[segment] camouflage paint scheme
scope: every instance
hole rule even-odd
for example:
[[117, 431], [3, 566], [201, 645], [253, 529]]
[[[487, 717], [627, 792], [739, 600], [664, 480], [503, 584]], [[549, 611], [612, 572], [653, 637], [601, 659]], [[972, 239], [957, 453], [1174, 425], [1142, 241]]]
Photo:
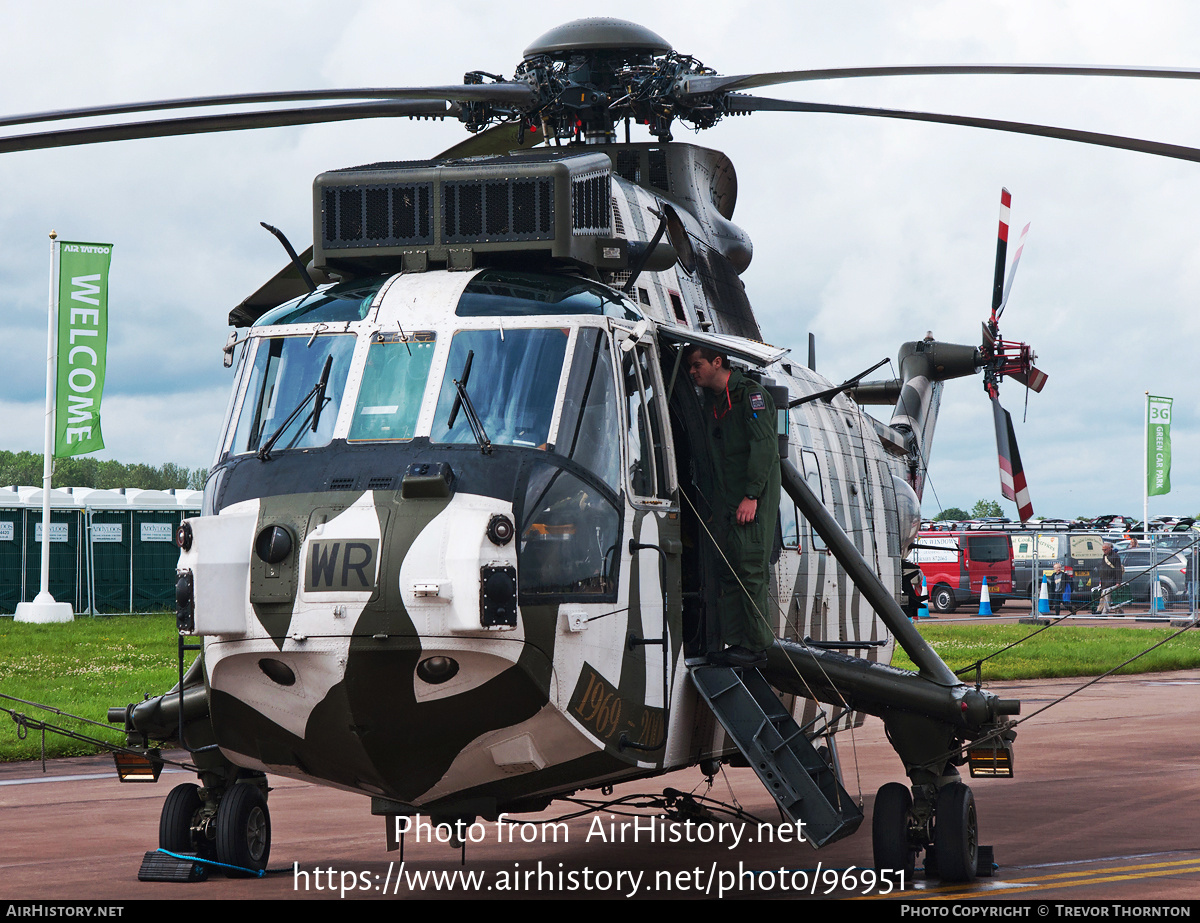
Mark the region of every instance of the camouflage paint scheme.
[[[248, 397], [243, 373], [231, 401], [231, 418], [207, 489], [207, 515], [193, 522], [197, 540], [179, 563], [196, 574], [197, 633], [203, 635], [212, 724], [224, 756], [240, 767], [318, 781], [421, 810], [484, 814], [538, 807], [551, 797], [729, 754], [734, 750], [687, 678], [681, 610], [681, 513], [671, 431], [661, 434], [669, 482], [664, 498], [637, 498], [629, 486], [631, 421], [622, 416], [621, 530], [615, 601], [522, 603], [514, 628], [483, 629], [479, 619], [480, 567], [518, 564], [519, 535], [505, 546], [485, 537], [488, 520], [499, 513], [517, 523], [521, 471], [547, 449], [498, 445], [487, 457], [473, 444], [438, 444], [432, 437], [437, 400], [454, 332], [497, 328], [496, 317], [455, 317], [455, 304], [476, 272], [431, 271], [393, 276], [381, 287], [361, 321], [255, 326], [251, 338], [355, 336], [355, 351], [328, 446], [279, 452], [266, 461], [230, 450], [237, 413]], [[502, 320], [503, 331], [555, 328], [573, 331], [562, 377], [565, 381], [580, 328], [593, 327], [650, 351], [659, 412], [671, 356], [655, 353], [656, 323], [757, 337], [758, 330], [736, 275], [749, 262], [750, 240], [728, 221], [737, 182], [724, 154], [674, 144], [665, 175], [672, 197], [613, 176], [614, 233], [647, 240], [659, 223], [651, 211], [672, 200], [682, 227], [698, 239], [719, 238], [721, 253], [699, 249], [697, 273], [680, 266], [640, 277], [632, 301], [650, 324], [593, 316], [512, 316]], [[789, 412], [790, 454], [886, 584], [899, 592], [899, 528], [893, 477], [903, 466], [885, 452], [869, 418], [845, 397], [806, 404]], [[840, 640], [883, 638], [882, 626], [802, 521], [774, 567], [772, 590], [779, 637]], [[366, 445], [346, 441], [368, 347], [380, 335], [406, 337], [414, 330], [435, 332], [437, 345], [413, 439]], [[398, 477], [413, 462], [446, 462], [456, 474], [449, 497], [404, 499]], [[797, 397], [830, 387], [817, 373], [777, 361], [763, 372]], [[278, 524], [295, 535], [296, 550], [275, 567], [252, 552], [256, 534]], [[436, 657], [454, 658], [459, 671], [446, 682], [430, 683], [418, 676], [418, 664]], [[804, 724], [825, 706], [798, 697], [791, 707]], [[661, 635], [665, 623], [669, 650], [626, 642]], [[834, 731], [862, 720], [852, 712], [825, 729], [831, 751]], [[630, 552], [630, 541], [663, 547], [663, 568], [655, 551]], [[284, 665], [294, 680], [284, 684], [267, 660]], [[686, 401], [691, 388], [684, 378], [670, 397]], [[549, 442], [551, 450], [563, 407], [560, 393]], [[387, 489], [361, 490], [373, 478], [393, 481]], [[868, 655], [890, 660], [891, 644]]]

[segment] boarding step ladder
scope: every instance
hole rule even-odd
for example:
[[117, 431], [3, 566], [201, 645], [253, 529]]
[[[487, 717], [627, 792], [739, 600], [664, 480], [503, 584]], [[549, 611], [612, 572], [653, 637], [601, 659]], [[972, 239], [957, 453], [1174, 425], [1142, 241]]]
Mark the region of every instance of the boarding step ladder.
[[817, 848], [853, 833], [863, 820], [863, 812], [841, 785], [834, 771], [815, 749], [759, 671], [754, 668], [734, 668], [689, 662], [688, 668], [695, 686], [784, 813], [792, 822], [803, 821], [803, 836]]

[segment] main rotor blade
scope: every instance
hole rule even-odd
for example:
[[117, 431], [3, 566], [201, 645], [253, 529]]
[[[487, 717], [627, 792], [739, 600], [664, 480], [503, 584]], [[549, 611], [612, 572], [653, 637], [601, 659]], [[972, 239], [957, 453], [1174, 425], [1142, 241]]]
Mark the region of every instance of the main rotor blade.
[[877, 66], [817, 69], [732, 76], [696, 76], [683, 78], [682, 93], [687, 97], [743, 90], [796, 82], [864, 77], [949, 75], [1030, 75], [1138, 77], [1180, 79], [1200, 79], [1200, 69], [1164, 68], [1129, 66], [1089, 66], [1024, 64], [1004, 65], [951, 65]]
[[344, 99], [419, 100], [443, 100], [461, 102], [488, 102], [502, 104], [527, 104], [533, 100], [533, 92], [524, 84], [482, 84], [416, 88], [365, 88], [342, 90], [285, 91], [196, 97], [48, 111], [0, 117], [0, 127], [92, 117], [214, 106], [224, 106], [292, 102], [317, 102]]
[[802, 102], [747, 96], [731, 96], [727, 101], [730, 111], [789, 111], [859, 115], [921, 121], [981, 128], [1053, 138], [1186, 160], [1200, 163], [1200, 149], [1184, 146], [1114, 135], [1020, 122], [913, 111]]
[[258, 111], [109, 125], [11, 136], [0, 138], [0, 154], [5, 153], [125, 140], [153, 138], [214, 132], [313, 124], [335, 121], [409, 116], [442, 117], [456, 115], [456, 108], [441, 100], [394, 101], [270, 111]]

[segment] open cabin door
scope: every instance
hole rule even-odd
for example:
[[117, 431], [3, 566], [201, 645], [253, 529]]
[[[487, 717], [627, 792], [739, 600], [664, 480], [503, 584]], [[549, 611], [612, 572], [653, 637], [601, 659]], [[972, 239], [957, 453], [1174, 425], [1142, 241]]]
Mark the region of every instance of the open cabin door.
[[662, 325], [657, 328], [660, 354], [665, 358], [662, 367], [668, 381], [674, 466], [679, 485], [680, 523], [682, 538], [682, 595], [684, 639], [687, 657], [701, 657], [719, 648], [716, 620], [718, 593], [719, 554], [716, 539], [709, 533], [713, 512], [710, 502], [714, 480], [712, 456], [705, 421], [705, 407], [682, 361], [682, 352], [690, 345], [705, 346], [740, 361], [752, 368], [763, 369], [785, 356], [789, 350], [733, 336], [707, 333], [683, 327]]
[[659, 746], [653, 757], [661, 760], [672, 689], [677, 681], [673, 671], [682, 647], [681, 612], [681, 539], [675, 462], [658, 350], [652, 337], [642, 336], [618, 324], [613, 324], [614, 355], [622, 417], [621, 443], [625, 502], [625, 524], [621, 554], [626, 559], [622, 568], [628, 579], [628, 646], [625, 670], [641, 668], [646, 709], [660, 712], [660, 729], [649, 738], [631, 733], [627, 746]]

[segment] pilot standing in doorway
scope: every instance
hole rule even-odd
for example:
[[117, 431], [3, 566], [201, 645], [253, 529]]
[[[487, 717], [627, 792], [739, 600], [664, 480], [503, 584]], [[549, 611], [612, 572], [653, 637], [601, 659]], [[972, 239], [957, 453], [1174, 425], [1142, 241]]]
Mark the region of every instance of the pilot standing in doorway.
[[760, 385], [729, 366], [728, 357], [706, 347], [690, 346], [682, 358], [694, 383], [705, 391], [705, 416], [714, 464], [714, 486], [712, 527], [730, 567], [721, 566], [718, 614], [720, 639], [729, 647], [711, 656], [711, 662], [727, 666], [753, 666], [766, 662], [766, 651], [774, 641], [774, 611], [769, 602], [769, 571], [780, 498], [780, 474], [775, 407], [769, 394]]

